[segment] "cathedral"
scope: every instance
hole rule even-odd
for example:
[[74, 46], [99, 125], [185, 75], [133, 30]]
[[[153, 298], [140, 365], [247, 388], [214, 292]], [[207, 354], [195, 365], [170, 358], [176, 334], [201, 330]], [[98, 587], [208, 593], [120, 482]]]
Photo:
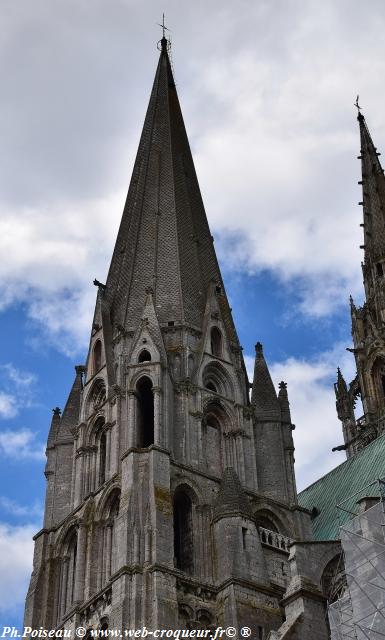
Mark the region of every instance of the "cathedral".
[[[106, 282], [95, 281], [97, 296], [86, 364], [79, 366], [64, 410], [54, 409], [47, 445], [46, 498], [43, 529], [36, 534], [33, 570], [26, 601], [25, 624], [33, 628], [84, 630], [165, 629], [214, 630], [219, 627], [250, 628], [254, 640], [327, 640], [329, 633], [326, 612], [330, 566], [341, 553], [337, 536], [318, 538], [315, 525], [323, 513], [306, 493], [297, 496], [294, 466], [293, 428], [285, 382], [274, 388], [260, 342], [256, 344], [254, 378], [249, 382], [203, 204], [171, 68], [168, 40], [160, 40], [160, 56], [122, 218]], [[380, 441], [384, 425], [385, 355], [385, 230], [382, 205], [385, 201], [385, 179], [364, 119], [360, 114], [365, 246], [364, 278], [367, 302], [361, 310], [352, 305], [354, 349], [359, 375], [348, 387], [339, 371], [336, 387], [338, 414], [343, 423], [344, 447], [353, 458]], [[353, 411], [358, 393], [362, 398], [365, 417], [356, 419]]]

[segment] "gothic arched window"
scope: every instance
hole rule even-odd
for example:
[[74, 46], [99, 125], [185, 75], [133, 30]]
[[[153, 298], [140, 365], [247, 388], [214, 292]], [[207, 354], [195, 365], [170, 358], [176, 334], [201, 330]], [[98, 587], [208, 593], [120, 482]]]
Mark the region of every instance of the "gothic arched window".
[[377, 401], [379, 405], [383, 405], [385, 402], [385, 361], [383, 357], [379, 357], [375, 362], [372, 369], [372, 378], [375, 391], [377, 397]]
[[222, 356], [222, 335], [220, 331], [217, 327], [212, 327], [210, 335], [211, 341], [211, 352], [213, 356], [220, 357]]
[[138, 363], [149, 362], [151, 361], [151, 355], [148, 350], [144, 349], [140, 352], [138, 359]]
[[94, 424], [90, 437], [91, 451], [91, 462], [88, 467], [90, 477], [85, 479], [86, 494], [88, 487], [88, 491], [93, 491], [103, 484], [107, 477], [107, 434], [105, 430], [105, 422], [104, 417], [99, 417]]
[[96, 379], [92, 385], [91, 389], [87, 397], [87, 413], [92, 414], [104, 404], [106, 400], [106, 388], [103, 379]]
[[321, 580], [322, 591], [329, 603], [333, 603], [343, 595], [347, 588], [347, 582], [344, 563], [342, 555], [340, 554], [332, 559], [326, 566], [323, 572]]
[[256, 522], [257, 528], [261, 527], [270, 531], [272, 531], [278, 533], [278, 529], [274, 522], [272, 520], [265, 516], [261, 515], [257, 515]]
[[227, 397], [232, 398], [234, 394], [234, 389], [229, 374], [225, 368], [218, 362], [211, 361], [211, 362], [207, 364], [202, 373], [202, 381], [205, 388]]
[[97, 373], [100, 369], [102, 365], [102, 345], [100, 340], [97, 340], [94, 345], [93, 350], [93, 374]]
[[[203, 459], [202, 461], [208, 472], [217, 476], [221, 474], [223, 465], [222, 459], [226, 454], [227, 441], [222, 440], [229, 426], [229, 419], [227, 415], [220, 404], [215, 401], [211, 401], [205, 408], [202, 423], [202, 436], [203, 444], [202, 449]], [[236, 463], [232, 460], [228, 460], [227, 464], [231, 466]]]
[[148, 447], [154, 443], [154, 398], [152, 386], [152, 381], [147, 377], [141, 377], [136, 386], [137, 410], [137, 430], [138, 446], [142, 448]]
[[191, 574], [193, 573], [193, 559], [194, 555], [193, 542], [193, 528], [192, 505], [192, 501], [189, 495], [184, 490], [177, 490], [174, 495], [173, 504], [174, 534], [174, 555], [176, 567], [182, 571]]

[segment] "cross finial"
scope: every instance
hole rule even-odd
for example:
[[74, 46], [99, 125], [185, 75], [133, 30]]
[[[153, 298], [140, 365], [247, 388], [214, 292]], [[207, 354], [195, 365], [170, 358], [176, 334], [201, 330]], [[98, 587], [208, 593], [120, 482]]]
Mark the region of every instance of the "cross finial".
[[162, 17], [162, 24], [158, 24], [162, 29], [162, 37], [165, 38], [165, 33], [166, 29], [168, 32], [169, 30], [165, 25], [165, 16], [163, 12]]
[[162, 51], [163, 52], [167, 52], [170, 47], [170, 42], [166, 37], [165, 32], [170, 30], [165, 26], [165, 17], [163, 12], [162, 17], [162, 22], [161, 24], [157, 23], [162, 29], [162, 38], [158, 44], [158, 49]]
[[359, 104], [359, 95], [357, 95], [356, 102], [355, 101], [354, 105], [357, 109], [359, 114], [361, 113], [361, 106]]

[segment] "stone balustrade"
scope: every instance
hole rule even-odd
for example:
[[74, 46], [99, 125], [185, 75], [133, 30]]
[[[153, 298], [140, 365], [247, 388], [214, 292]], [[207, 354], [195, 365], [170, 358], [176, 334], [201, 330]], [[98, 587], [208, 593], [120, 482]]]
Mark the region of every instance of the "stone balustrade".
[[289, 553], [289, 547], [293, 541], [291, 539], [277, 532], [266, 529], [262, 527], [259, 527], [259, 531], [261, 542], [262, 544], [267, 546], [284, 552]]

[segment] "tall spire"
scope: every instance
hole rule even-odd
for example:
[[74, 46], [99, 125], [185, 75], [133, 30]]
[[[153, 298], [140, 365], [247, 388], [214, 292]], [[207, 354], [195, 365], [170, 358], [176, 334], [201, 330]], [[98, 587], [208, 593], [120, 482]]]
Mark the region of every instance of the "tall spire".
[[363, 195], [362, 202], [364, 218], [363, 220], [365, 259], [366, 264], [374, 263], [383, 258], [385, 253], [385, 179], [383, 170], [379, 159], [379, 155], [372, 139], [363, 114], [359, 111], [358, 118], [360, 131], [361, 149], [360, 155], [362, 171], [362, 187]]
[[156, 313], [160, 323], [182, 322], [201, 328], [209, 285], [214, 280], [223, 298], [222, 310], [225, 322], [234, 341], [238, 342], [224, 290], [221, 276], [204, 208], [178, 98], [168, 53], [169, 43], [164, 36], [160, 42], [160, 56], [120, 227], [107, 280], [105, 295], [110, 307], [112, 324], [132, 328], [137, 325], [144, 303], [146, 287], [153, 288]]

